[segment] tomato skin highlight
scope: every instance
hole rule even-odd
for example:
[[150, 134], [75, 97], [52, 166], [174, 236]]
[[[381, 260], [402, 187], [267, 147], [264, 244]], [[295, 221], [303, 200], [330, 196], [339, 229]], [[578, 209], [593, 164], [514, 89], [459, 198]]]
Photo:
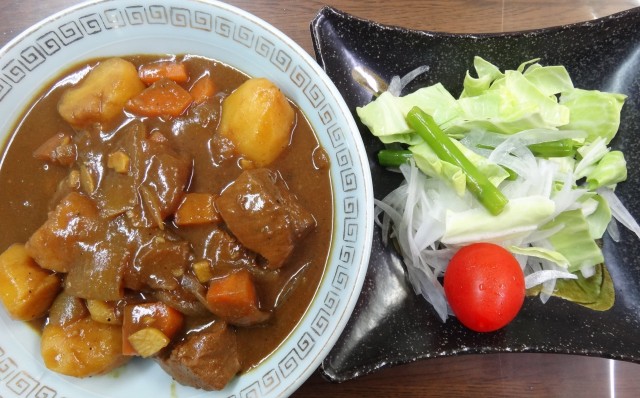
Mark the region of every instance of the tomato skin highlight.
[[472, 330], [479, 332], [488, 332], [497, 330], [505, 326], [514, 319], [522, 306], [525, 295], [524, 275], [519, 264], [513, 255], [502, 247], [491, 243], [476, 243], [461, 248], [453, 257], [447, 267], [444, 277], [444, 290], [451, 309], [462, 324]]

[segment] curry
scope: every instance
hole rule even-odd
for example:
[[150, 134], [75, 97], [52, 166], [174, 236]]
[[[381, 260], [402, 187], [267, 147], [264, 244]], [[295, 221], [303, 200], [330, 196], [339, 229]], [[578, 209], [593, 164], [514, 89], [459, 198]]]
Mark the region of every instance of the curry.
[[0, 297], [12, 318], [37, 322], [42, 331], [41, 355], [46, 366], [56, 372], [81, 377], [105, 373], [135, 357], [153, 358], [179, 383], [210, 390], [223, 388], [232, 377], [257, 365], [287, 337], [308, 307], [321, 279], [330, 246], [333, 215], [328, 158], [301, 111], [268, 79], [250, 78], [235, 69], [214, 60], [193, 56], [137, 56], [94, 60], [66, 71], [34, 100], [7, 143], [0, 168], [0, 292]]

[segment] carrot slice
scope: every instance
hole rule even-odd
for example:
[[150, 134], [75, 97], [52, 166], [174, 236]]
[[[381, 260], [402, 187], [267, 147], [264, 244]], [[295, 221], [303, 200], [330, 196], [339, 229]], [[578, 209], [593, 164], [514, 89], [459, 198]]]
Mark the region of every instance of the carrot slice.
[[72, 164], [76, 159], [76, 149], [74, 144], [73, 144], [70, 136], [64, 133], [58, 133], [48, 139], [34, 151], [33, 155], [35, 159], [51, 162], [57, 162], [63, 165], [68, 166]]
[[124, 307], [123, 318], [123, 346], [122, 350], [124, 355], [138, 355], [137, 351], [134, 349], [129, 340], [129, 336], [140, 330], [148, 328], [155, 328], [159, 330], [171, 340], [183, 326], [184, 316], [178, 311], [161, 302], [153, 302], [151, 303], [129, 304]]
[[129, 100], [125, 106], [125, 110], [129, 111], [138, 115], [151, 117], [164, 116], [179, 116], [189, 107], [193, 100], [189, 92], [176, 83], [175, 81], [163, 78], [145, 89], [139, 94]]
[[143, 65], [139, 69], [138, 74], [141, 80], [148, 86], [164, 78], [172, 80], [179, 83], [183, 83], [188, 81], [189, 77], [185, 64], [174, 61], [161, 61]]
[[214, 223], [219, 221], [220, 217], [215, 207], [215, 195], [208, 193], [186, 193], [176, 212], [174, 221], [176, 225], [180, 226], [187, 225]]
[[228, 322], [235, 325], [247, 326], [265, 321], [269, 317], [269, 313], [260, 310], [256, 288], [249, 272], [245, 268], [225, 276], [211, 281], [206, 297], [210, 310], [216, 315]]
[[216, 86], [214, 81], [212, 77], [207, 74], [196, 81], [191, 88], [190, 93], [193, 98], [195, 103], [201, 103], [212, 97], [216, 91]]

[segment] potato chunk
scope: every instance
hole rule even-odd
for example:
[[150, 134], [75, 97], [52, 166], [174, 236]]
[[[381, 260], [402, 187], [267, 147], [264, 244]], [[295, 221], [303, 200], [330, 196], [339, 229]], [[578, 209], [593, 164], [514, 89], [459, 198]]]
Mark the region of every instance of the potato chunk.
[[41, 344], [41, 353], [46, 367], [61, 374], [78, 377], [86, 377], [105, 373], [125, 363], [129, 358], [122, 355], [122, 330], [121, 326], [100, 323], [90, 318], [83, 318], [63, 326], [52, 324], [48, 324], [43, 328]]
[[23, 245], [14, 244], [0, 255], [0, 298], [10, 315], [14, 318], [20, 320], [32, 320], [45, 316], [61, 287], [61, 283], [58, 277], [40, 267], [27, 253]]
[[219, 132], [233, 143], [240, 155], [252, 161], [256, 167], [263, 167], [274, 161], [287, 146], [290, 141], [295, 115], [294, 110], [280, 90], [269, 80], [262, 78], [254, 78], [245, 82], [223, 101]]
[[63, 119], [72, 125], [80, 127], [95, 123], [108, 123], [120, 115], [126, 102], [131, 98], [145, 89], [145, 85], [140, 79], [136, 68], [131, 62], [118, 58], [111, 58], [101, 62], [77, 85], [65, 91], [58, 104], [58, 110]]

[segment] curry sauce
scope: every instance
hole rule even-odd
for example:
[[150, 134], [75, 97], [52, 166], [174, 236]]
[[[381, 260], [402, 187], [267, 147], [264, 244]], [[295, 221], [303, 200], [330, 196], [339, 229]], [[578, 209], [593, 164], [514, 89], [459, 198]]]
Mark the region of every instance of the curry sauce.
[[[185, 342], [204, 338], [203, 329], [230, 346], [237, 346], [238, 371], [247, 371], [268, 356], [291, 332], [310, 303], [323, 273], [331, 241], [333, 212], [328, 160], [303, 113], [292, 103], [294, 122], [287, 147], [269, 165], [258, 167], [239, 152], [233, 142], [220, 134], [218, 128], [225, 101], [249, 77], [220, 62], [196, 56], [136, 56], [123, 58], [139, 71], [146, 65], [162, 63], [180, 64], [188, 77], [144, 84], [144, 90], [172, 87], [190, 94], [185, 109], [174, 115], [146, 113], [126, 106], [109, 120], [74, 125], [61, 114], [60, 105], [68, 91], [85, 81], [104, 59], [94, 60], [66, 71], [37, 96], [6, 143], [0, 170], [0, 220], [0, 253], [15, 244], [27, 244], [27, 252], [44, 270], [59, 277], [62, 292], [50, 310], [61, 305], [82, 320], [93, 315], [86, 308], [89, 301], [108, 305], [117, 320], [133, 309], [149, 308], [158, 303], [180, 313], [180, 330], [164, 333], [161, 324], [151, 326], [171, 339], [162, 350], [148, 352], [179, 382], [207, 389], [223, 388], [224, 384], [201, 381], [197, 365], [180, 362], [191, 354]], [[245, 271], [257, 295], [256, 316], [228, 317], [214, 308], [210, 284]], [[269, 256], [259, 245], [248, 248], [252, 226], [258, 235], [286, 233], [283, 264], [270, 264]], [[197, 217], [195, 224], [182, 223], [175, 215], [186, 195], [193, 193], [208, 197], [212, 216]], [[80, 236], [60, 249], [72, 253], [51, 266], [51, 260], [58, 255], [46, 239], [66, 233]], [[195, 82], [206, 77], [216, 86], [206, 98], [195, 101]], [[61, 137], [56, 148], [67, 158], [41, 156], [42, 144], [56, 136]], [[132, 333], [142, 328], [131, 319], [123, 325], [108, 325]], [[256, 197], [269, 208], [247, 208], [243, 203]], [[222, 343], [212, 340], [202, 344], [212, 353], [222, 349]], [[250, 210], [260, 218], [258, 227], [242, 212]], [[45, 316], [40, 319], [44, 328], [53, 322]], [[236, 209], [219, 209], [221, 204], [233, 206], [237, 198]], [[63, 219], [81, 224], [59, 226]], [[125, 345], [137, 340], [124, 336]], [[129, 355], [142, 355], [134, 349]], [[272, 226], [269, 220], [280, 217]]]

